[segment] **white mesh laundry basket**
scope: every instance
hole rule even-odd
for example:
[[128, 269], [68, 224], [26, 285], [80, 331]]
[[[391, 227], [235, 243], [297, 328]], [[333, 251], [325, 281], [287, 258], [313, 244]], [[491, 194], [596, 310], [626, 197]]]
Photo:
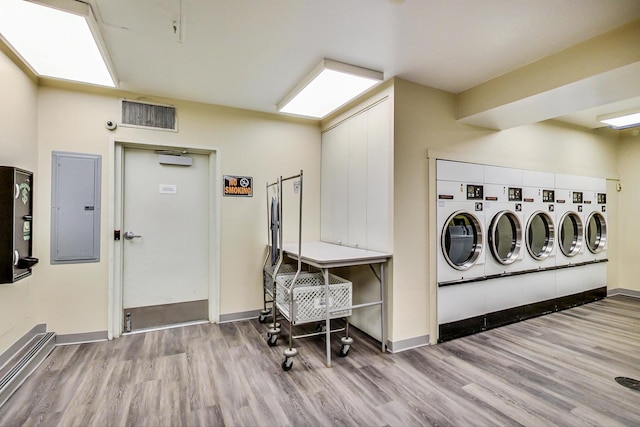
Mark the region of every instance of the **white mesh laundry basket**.
[[[264, 272], [263, 277], [265, 288], [268, 295], [273, 296], [273, 289], [272, 276], [275, 269], [275, 265], [269, 265], [264, 268]], [[278, 271], [278, 275], [295, 274], [297, 270], [297, 266], [290, 264], [282, 264]]]
[[[297, 324], [326, 320], [326, 310], [325, 285], [322, 273], [300, 273], [294, 285], [292, 293], [289, 294], [295, 274], [278, 275], [276, 279], [276, 286], [277, 292], [276, 299], [278, 310], [293, 324]], [[352, 283], [330, 273], [329, 278], [329, 304], [331, 310], [343, 307], [350, 307], [352, 303]], [[351, 316], [351, 310], [343, 310], [331, 314], [331, 318]]]

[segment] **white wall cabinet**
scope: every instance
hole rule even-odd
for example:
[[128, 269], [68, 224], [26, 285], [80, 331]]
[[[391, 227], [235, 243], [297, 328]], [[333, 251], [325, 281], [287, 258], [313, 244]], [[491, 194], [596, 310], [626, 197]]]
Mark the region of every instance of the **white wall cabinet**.
[[348, 211], [348, 164], [349, 126], [339, 126], [323, 134], [322, 141], [321, 180], [321, 240], [332, 243], [340, 244], [347, 241], [348, 225], [347, 221]]
[[388, 98], [346, 120], [335, 127], [323, 133], [322, 140], [321, 195], [321, 239], [327, 242], [380, 251], [391, 251], [390, 199], [392, 154], [390, 127], [391, 115]]

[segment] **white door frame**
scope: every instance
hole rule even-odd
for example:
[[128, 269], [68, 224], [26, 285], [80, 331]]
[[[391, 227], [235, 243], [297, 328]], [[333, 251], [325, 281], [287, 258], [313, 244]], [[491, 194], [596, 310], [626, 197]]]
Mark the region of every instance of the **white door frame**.
[[219, 323], [220, 289], [220, 193], [221, 184], [219, 176], [220, 164], [218, 150], [214, 148], [206, 148], [190, 146], [174, 146], [130, 140], [123, 138], [111, 138], [110, 162], [114, 166], [110, 168], [109, 193], [110, 206], [109, 219], [109, 285], [108, 308], [108, 339], [120, 337], [123, 331], [123, 257], [122, 244], [123, 240], [115, 241], [113, 237], [113, 230], [122, 230], [123, 216], [123, 161], [125, 148], [135, 148], [151, 150], [187, 150], [193, 153], [208, 155], [209, 159], [209, 252], [210, 256], [209, 269], [209, 321], [213, 323]]

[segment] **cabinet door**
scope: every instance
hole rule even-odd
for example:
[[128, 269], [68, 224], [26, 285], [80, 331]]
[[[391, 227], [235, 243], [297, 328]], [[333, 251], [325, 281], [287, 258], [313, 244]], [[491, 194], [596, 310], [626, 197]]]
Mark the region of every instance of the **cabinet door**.
[[389, 101], [385, 100], [368, 111], [367, 131], [368, 139], [366, 183], [366, 225], [367, 249], [382, 251], [391, 251], [390, 216], [390, 191], [392, 158]]
[[321, 185], [321, 240], [332, 243], [346, 243], [348, 235], [347, 227], [348, 223], [348, 184], [349, 126], [341, 125], [322, 134]]
[[367, 113], [363, 113], [352, 118], [349, 122], [349, 147], [348, 180], [348, 238], [347, 245], [353, 247], [367, 248], [367, 174], [367, 154], [368, 150], [367, 141], [368, 137], [367, 132], [368, 130], [367, 125], [368, 117]]
[[390, 200], [392, 164], [393, 160], [390, 104], [387, 99], [371, 108], [356, 115], [323, 134], [322, 142], [321, 197], [321, 239], [326, 242], [343, 244], [353, 247], [383, 251], [391, 251]]

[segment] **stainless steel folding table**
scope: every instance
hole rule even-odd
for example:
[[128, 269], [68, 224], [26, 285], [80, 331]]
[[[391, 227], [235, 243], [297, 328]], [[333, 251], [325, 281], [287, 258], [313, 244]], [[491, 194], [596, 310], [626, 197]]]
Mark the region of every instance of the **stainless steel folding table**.
[[341, 307], [334, 311], [340, 311], [356, 309], [378, 305], [380, 306], [381, 350], [386, 351], [385, 302], [385, 287], [386, 283], [385, 270], [388, 261], [392, 256], [392, 254], [350, 247], [319, 241], [314, 242], [307, 242], [283, 243], [282, 248], [284, 253], [290, 258], [320, 269], [325, 280], [326, 316], [325, 324], [326, 344], [326, 361], [327, 367], [331, 366], [330, 336], [331, 332], [330, 323], [331, 311], [329, 301], [329, 270], [333, 268], [346, 267], [361, 265], [370, 265], [372, 269], [374, 265], [379, 264], [380, 268], [378, 280], [380, 288], [380, 300], [353, 305], [349, 307]]

